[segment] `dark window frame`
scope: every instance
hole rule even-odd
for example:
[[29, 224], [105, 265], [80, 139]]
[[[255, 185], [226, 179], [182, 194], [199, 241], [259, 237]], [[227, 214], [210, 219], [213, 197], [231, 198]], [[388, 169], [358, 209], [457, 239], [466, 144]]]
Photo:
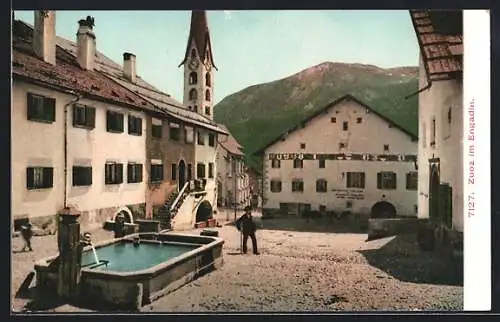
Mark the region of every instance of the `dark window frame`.
[[106, 162], [105, 165], [105, 184], [107, 185], [111, 185], [122, 184], [123, 182], [123, 165], [122, 163], [114, 162]]
[[209, 178], [213, 179], [214, 177], [214, 163], [210, 162], [209, 164], [208, 162], [208, 178]]
[[177, 165], [176, 163], [172, 163], [171, 166], [171, 180], [173, 181], [177, 181]]
[[293, 179], [292, 182], [291, 189], [292, 187], [292, 192], [304, 192], [304, 183], [303, 179]]
[[302, 169], [304, 165], [303, 161], [304, 160], [300, 159], [297, 158], [293, 160], [293, 167], [294, 169], [298, 169], [298, 168]]
[[211, 110], [210, 106], [205, 106], [205, 114], [207, 115], [211, 115]]
[[271, 167], [276, 169], [279, 168], [280, 168], [281, 164], [281, 160], [277, 159], [272, 159], [271, 162]]
[[199, 130], [197, 132], [197, 144], [200, 145], [205, 145], [205, 135], [204, 135], [205, 133]]
[[[366, 185], [366, 176], [365, 172], [346, 172], [346, 188], [352, 188], [365, 189]], [[358, 176], [360, 177], [358, 179], [357, 175]]]
[[143, 165], [140, 163], [128, 162], [127, 165], [127, 183], [141, 183], [143, 180]]
[[349, 125], [348, 127], [348, 122], [346, 121], [344, 121], [342, 125], [342, 130], [344, 131], [348, 131]]
[[[271, 180], [270, 183], [270, 192], [274, 193], [278, 193], [282, 191], [282, 181], [280, 180]], [[277, 189], [272, 189], [275, 188]]]
[[124, 113], [119, 112], [110, 110], [106, 110], [106, 128], [107, 132], [112, 133], [123, 133], [124, 131]]
[[206, 89], [205, 94], [205, 100], [207, 101], [211, 101], [211, 97], [210, 90], [208, 89]]
[[316, 182], [316, 192], [322, 193], [326, 193], [328, 189], [328, 183], [326, 179], [317, 179]]
[[212, 133], [209, 133], [208, 136], [208, 145], [211, 147], [215, 147], [215, 146], [216, 138], [215, 140], [216, 135]]
[[197, 162], [197, 171], [196, 175], [197, 179], [205, 179], [206, 177], [206, 165], [203, 163], [199, 162], [198, 164]]
[[28, 190], [33, 190], [48, 189], [53, 188], [54, 167], [32, 166], [34, 167], [26, 167], [26, 186]]
[[390, 147], [389, 144], [384, 144], [383, 147], [384, 152], [388, 152]]
[[170, 126], [169, 124], [169, 139], [173, 141], [181, 141], [181, 127], [179, 126], [180, 127]]
[[73, 104], [73, 127], [83, 128], [88, 129], [94, 129], [95, 127], [96, 108], [94, 107], [81, 104]]
[[52, 123], [56, 121], [56, 99], [37, 94], [31, 93], [27, 93], [27, 120], [44, 123]]
[[414, 191], [418, 190], [418, 172], [416, 171], [411, 171], [407, 173], [406, 174], [406, 190], [409, 190]]
[[326, 168], [326, 160], [324, 159], [319, 159], [318, 162], [318, 167], [321, 168]]
[[198, 82], [198, 74], [194, 71], [192, 71], [189, 75], [189, 85], [196, 85]]
[[162, 137], [162, 133], [163, 125], [161, 124], [152, 124], [152, 127], [151, 134], [153, 138], [161, 139]]
[[188, 97], [189, 95], [189, 100], [192, 101], [193, 101], [197, 100], [198, 96], [198, 93], [196, 89], [192, 88], [189, 92]]
[[161, 183], [164, 179], [164, 169], [163, 164], [151, 164], [150, 167], [150, 182], [153, 184]]
[[142, 136], [142, 119], [143, 118], [132, 115], [128, 115], [128, 134], [132, 135], [141, 136]]
[[92, 184], [92, 166], [73, 166], [72, 169], [72, 186], [76, 187], [87, 186], [91, 186]]
[[395, 172], [389, 171], [382, 171], [377, 173], [377, 189], [382, 190], [393, 190], [397, 189], [397, 175]]

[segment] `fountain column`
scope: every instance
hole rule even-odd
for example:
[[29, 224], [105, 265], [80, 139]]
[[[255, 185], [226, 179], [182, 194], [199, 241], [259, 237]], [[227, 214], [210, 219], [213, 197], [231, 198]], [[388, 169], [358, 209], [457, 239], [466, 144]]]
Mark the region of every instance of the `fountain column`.
[[78, 222], [79, 214], [71, 214], [67, 208], [59, 215], [58, 232], [59, 264], [58, 271], [58, 277], [57, 292], [60, 297], [65, 298], [77, 297], [78, 293], [77, 287], [79, 283], [81, 264], [81, 255], [82, 249], [80, 246], [80, 223]]

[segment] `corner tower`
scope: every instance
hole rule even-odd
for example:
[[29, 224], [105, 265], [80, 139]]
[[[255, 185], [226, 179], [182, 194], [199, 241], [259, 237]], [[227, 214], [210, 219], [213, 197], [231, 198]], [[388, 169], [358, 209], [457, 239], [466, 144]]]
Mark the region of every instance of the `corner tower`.
[[183, 103], [191, 110], [195, 111], [213, 121], [213, 101], [214, 79], [214, 72], [217, 68], [214, 63], [211, 46], [209, 30], [205, 11], [192, 11], [191, 18], [190, 31], [184, 58], [179, 67], [184, 65], [184, 94]]

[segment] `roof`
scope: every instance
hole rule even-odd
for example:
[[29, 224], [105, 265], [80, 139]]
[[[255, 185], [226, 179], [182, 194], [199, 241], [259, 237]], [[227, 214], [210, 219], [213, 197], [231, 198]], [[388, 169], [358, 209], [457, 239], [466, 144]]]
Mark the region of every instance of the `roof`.
[[413, 140], [417, 140], [416, 136], [407, 130], [385, 116], [381, 114], [366, 104], [362, 102], [353, 96], [349, 94], [343, 96], [328, 104], [300, 122], [300, 125], [297, 125], [290, 129], [286, 131], [275, 139], [273, 140], [265, 146], [253, 153], [255, 155], [260, 155], [264, 153], [266, 149], [267, 149], [290, 134], [298, 129], [303, 128], [309, 122], [315, 118], [323, 114], [330, 109], [336, 106], [344, 101], [349, 100], [353, 101], [367, 109], [371, 112], [384, 120], [393, 127], [397, 128], [409, 136]]
[[208, 58], [213, 67], [217, 69], [214, 63], [211, 47], [210, 36], [206, 14], [205, 10], [193, 10], [191, 16], [190, 32], [183, 61], [179, 65], [179, 67], [183, 65], [187, 60], [189, 56], [189, 49], [193, 40], [194, 40], [196, 48], [200, 56], [202, 62], [204, 62], [206, 58]]
[[463, 33], [462, 10], [410, 10], [410, 14], [418, 41], [427, 76], [429, 82], [462, 77], [463, 65]]
[[244, 154], [242, 151], [242, 147], [239, 143], [234, 136], [232, 136], [228, 129], [224, 125], [220, 124], [217, 125], [221, 128], [222, 128], [228, 132], [229, 134], [227, 137], [222, 140], [218, 140], [219, 144], [227, 151], [233, 155], [244, 156]]
[[[32, 60], [28, 73], [27, 78], [33, 78], [36, 70], [40, 64], [53, 71], [59, 70], [65, 66], [65, 61], [70, 61], [73, 71], [68, 74], [64, 71], [59, 85], [74, 84], [64, 77], [74, 77], [73, 73], [78, 73], [81, 82], [76, 83], [69, 89], [81, 92], [85, 85], [92, 89], [92, 85], [99, 87], [101, 98], [115, 98], [114, 93], [118, 93], [120, 100], [115, 102], [123, 102], [141, 107], [147, 110], [163, 114], [187, 123], [199, 126], [227, 135], [227, 132], [219, 128], [215, 122], [193, 111], [189, 110], [181, 103], [147, 82], [137, 75], [135, 84], [124, 77], [122, 66], [96, 50], [95, 65], [94, 71], [85, 71], [80, 68], [76, 60], [77, 54], [77, 46], [75, 42], [61, 37], [56, 37], [57, 49], [57, 62], [56, 66], [48, 64], [35, 57], [31, 45], [33, 27], [21, 21], [14, 21], [14, 32], [20, 34], [22, 39], [26, 38], [30, 39], [28, 44], [23, 45], [24, 49], [31, 52]], [[52, 75], [39, 80], [43, 82], [53, 82], [58, 79]], [[101, 89], [108, 89], [111, 94], [104, 97], [107, 92]], [[16, 74], [15, 67], [13, 64], [13, 73]], [[100, 80], [96, 84], [96, 76]], [[99, 96], [99, 90], [95, 94]]]
[[79, 65], [75, 57], [69, 54], [59, 46], [56, 47], [56, 64], [55, 66], [45, 62], [37, 57], [34, 52], [32, 42], [33, 29], [28, 25], [20, 21], [13, 21], [12, 58], [12, 72], [14, 79], [22, 79], [26, 81], [64, 91], [71, 91], [89, 96], [96, 99], [137, 108], [149, 111], [157, 111], [154, 105], [144, 99], [140, 96], [130, 91], [96, 71], [85, 71]]

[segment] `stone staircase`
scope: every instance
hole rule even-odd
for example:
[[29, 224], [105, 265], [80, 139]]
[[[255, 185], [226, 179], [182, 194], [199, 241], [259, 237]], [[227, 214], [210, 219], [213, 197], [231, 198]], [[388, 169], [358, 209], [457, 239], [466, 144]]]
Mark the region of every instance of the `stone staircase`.
[[159, 210], [156, 216], [153, 218], [160, 221], [160, 228], [163, 230], [167, 229], [171, 229], [171, 221], [175, 216], [189, 193], [190, 189], [189, 188], [189, 182], [186, 183], [180, 192], [175, 191], [171, 193], [163, 206]]

